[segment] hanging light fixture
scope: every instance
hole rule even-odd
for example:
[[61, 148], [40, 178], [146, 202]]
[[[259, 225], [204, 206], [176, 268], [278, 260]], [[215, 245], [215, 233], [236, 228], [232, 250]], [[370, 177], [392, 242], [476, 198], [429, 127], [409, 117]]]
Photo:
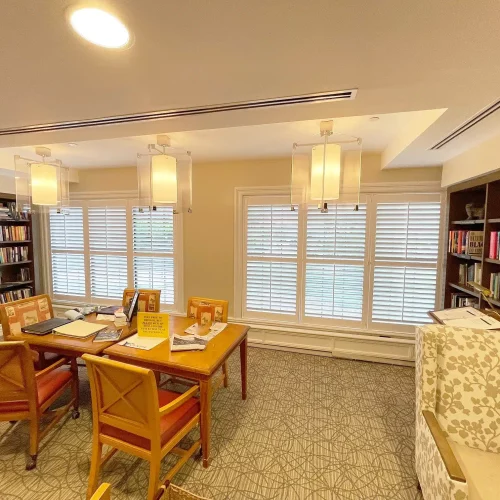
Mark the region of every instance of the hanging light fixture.
[[42, 160], [35, 160], [22, 157], [18, 155], [14, 156], [16, 175], [16, 203], [18, 212], [24, 212], [31, 211], [31, 206], [36, 205], [40, 207], [51, 206], [57, 207], [59, 213], [64, 213], [69, 205], [69, 169], [63, 166], [61, 161], [56, 159], [50, 159], [51, 155], [51, 149], [44, 147], [37, 147], [35, 150], [36, 154], [42, 158]]
[[171, 147], [169, 136], [164, 135], [158, 135], [156, 144], [148, 144], [148, 153], [137, 155], [137, 164], [139, 197], [142, 211], [146, 207], [150, 210], [155, 210], [158, 205], [174, 205], [174, 213], [191, 212], [192, 192], [191, 183], [192, 169], [191, 152]]
[[292, 164], [291, 200], [292, 211], [296, 205], [316, 203], [321, 212], [328, 212], [328, 203], [339, 199], [341, 194], [342, 166], [342, 146], [349, 146], [356, 156], [358, 165], [357, 180], [357, 201], [355, 211], [359, 204], [359, 194], [361, 170], [361, 138], [336, 134], [336, 140], [333, 140], [333, 120], [320, 122], [320, 135], [323, 141], [316, 143], [293, 143]]

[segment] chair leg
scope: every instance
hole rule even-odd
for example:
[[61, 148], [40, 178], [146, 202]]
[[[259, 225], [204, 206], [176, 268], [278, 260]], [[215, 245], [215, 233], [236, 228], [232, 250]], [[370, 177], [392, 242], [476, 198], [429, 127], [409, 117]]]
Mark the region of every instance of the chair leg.
[[147, 500], [154, 500], [159, 487], [160, 459], [151, 457], [150, 466], [150, 473], [148, 491]]
[[225, 361], [222, 366], [223, 378], [223, 383], [225, 388], [229, 387], [228, 386], [228, 370], [227, 361]]
[[34, 418], [30, 420], [30, 444], [29, 451], [30, 457], [26, 465], [26, 470], [32, 470], [36, 467], [39, 442], [39, 418]]
[[87, 498], [90, 499], [96, 490], [97, 488], [100, 467], [101, 463], [102, 449], [103, 445], [102, 444], [97, 437], [94, 437], [92, 447], [91, 462], [88, 487], [87, 494]]
[[76, 358], [71, 358], [71, 371], [73, 376], [71, 389], [72, 391], [72, 396], [74, 400], [73, 407], [72, 418], [75, 419], [79, 418], [80, 415], [79, 410], [79, 388], [78, 367]]

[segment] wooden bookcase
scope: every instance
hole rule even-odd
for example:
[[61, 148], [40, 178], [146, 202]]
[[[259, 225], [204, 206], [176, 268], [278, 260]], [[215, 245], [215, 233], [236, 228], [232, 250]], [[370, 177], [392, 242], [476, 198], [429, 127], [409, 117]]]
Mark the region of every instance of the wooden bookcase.
[[[15, 247], [28, 247], [28, 260], [20, 262], [8, 263], [0, 263], [0, 294], [11, 291], [27, 288], [31, 289], [31, 295], [35, 295], [36, 292], [35, 281], [34, 253], [32, 223], [31, 219], [25, 220], [7, 220], [0, 217], [0, 231], [5, 227], [12, 227], [21, 226], [29, 229], [30, 237], [28, 240], [16, 241], [0, 241], [0, 248]], [[15, 201], [15, 196], [7, 194], [0, 193], [0, 206]], [[22, 268], [29, 268], [29, 280], [21, 280], [19, 275]]]
[[[490, 274], [500, 272], [500, 260], [489, 259], [490, 239], [491, 231], [500, 231], [500, 176], [496, 174], [477, 179], [450, 189], [448, 197], [449, 208], [448, 219], [448, 229], [446, 241], [447, 256], [446, 260], [445, 293], [445, 308], [451, 307], [452, 293], [464, 293], [479, 299], [479, 308], [489, 307], [480, 294], [469, 286], [459, 284], [459, 267], [461, 263], [471, 263], [480, 262], [482, 266], [481, 285], [490, 288]], [[477, 256], [449, 253], [448, 248], [449, 230], [462, 230], [483, 231], [484, 243], [482, 254]], [[473, 203], [477, 206], [485, 206], [485, 215], [483, 220], [467, 220], [467, 215], [465, 207], [466, 203]], [[500, 306], [500, 300], [491, 300], [492, 304]]]

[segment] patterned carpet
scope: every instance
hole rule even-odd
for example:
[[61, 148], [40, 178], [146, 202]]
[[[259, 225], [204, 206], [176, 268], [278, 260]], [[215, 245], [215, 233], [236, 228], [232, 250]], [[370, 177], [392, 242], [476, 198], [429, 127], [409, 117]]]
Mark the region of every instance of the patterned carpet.
[[[213, 399], [212, 462], [208, 469], [203, 469], [201, 462], [190, 460], [173, 479], [175, 483], [194, 493], [218, 500], [323, 500], [420, 499], [415, 484], [414, 459], [414, 369], [403, 367], [252, 348], [249, 352], [249, 400], [242, 402], [239, 381], [239, 356], [230, 358], [230, 388], [218, 390]], [[80, 368], [82, 398], [81, 419], [64, 418], [42, 445], [37, 470], [29, 472], [24, 470], [29, 430], [24, 422], [13, 427], [8, 423], [0, 423], [0, 499], [5, 500], [56, 500], [85, 498], [91, 443], [91, 421], [88, 382], [85, 369]], [[141, 460], [119, 452], [105, 467], [100, 480], [113, 484], [113, 499], [145, 499], [149, 467]], [[171, 459], [166, 457], [164, 471]]]

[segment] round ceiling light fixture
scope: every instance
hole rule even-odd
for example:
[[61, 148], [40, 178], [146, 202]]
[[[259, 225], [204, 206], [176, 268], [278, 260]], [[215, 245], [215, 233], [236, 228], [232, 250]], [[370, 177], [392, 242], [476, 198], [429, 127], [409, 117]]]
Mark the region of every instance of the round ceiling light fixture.
[[115, 16], [101, 9], [88, 7], [74, 10], [70, 15], [69, 20], [72, 27], [81, 37], [94, 44], [106, 48], [115, 48], [113, 49], [123, 48], [129, 44], [131, 38], [127, 27]]

